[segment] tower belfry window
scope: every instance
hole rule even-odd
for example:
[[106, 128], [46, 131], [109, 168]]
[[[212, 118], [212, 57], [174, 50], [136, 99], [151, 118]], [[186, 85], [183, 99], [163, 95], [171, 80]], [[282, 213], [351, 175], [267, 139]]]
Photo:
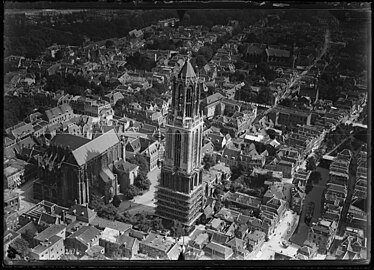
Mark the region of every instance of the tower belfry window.
[[167, 145], [167, 156], [168, 158], [172, 158], [172, 130], [169, 128], [167, 132], [166, 147]]
[[186, 96], [186, 117], [192, 117], [192, 90], [193, 90], [191, 86], [190, 85], [187, 89]]
[[198, 115], [199, 113], [199, 105], [200, 91], [200, 87], [198, 84], [196, 87], [195, 103], [196, 101], [195, 108], [195, 114]]
[[175, 142], [174, 149], [175, 153], [174, 158], [175, 166], [178, 167], [180, 166], [181, 152], [181, 135], [179, 131], [176, 131], [175, 138]]
[[182, 85], [180, 85], [178, 91], [178, 99], [177, 104], [178, 116], [183, 116], [183, 112], [184, 98], [184, 90]]

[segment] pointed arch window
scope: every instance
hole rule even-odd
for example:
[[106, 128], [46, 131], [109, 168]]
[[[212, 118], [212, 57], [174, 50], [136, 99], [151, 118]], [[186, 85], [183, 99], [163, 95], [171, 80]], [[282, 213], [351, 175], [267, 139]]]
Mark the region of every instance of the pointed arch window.
[[190, 86], [187, 88], [186, 95], [186, 117], [192, 117], [192, 106], [193, 108], [192, 103], [193, 103], [192, 96], [193, 89], [192, 86]]
[[177, 111], [178, 116], [183, 116], [183, 112], [184, 98], [184, 94], [183, 96], [184, 92], [183, 85], [179, 85], [178, 90], [178, 94], [177, 109], [178, 113]]
[[175, 137], [174, 152], [175, 150], [174, 158], [175, 166], [179, 167], [180, 166], [181, 152], [181, 133], [178, 131], [176, 131]]
[[195, 115], [198, 115], [199, 113], [199, 107], [200, 91], [200, 85], [198, 84], [196, 85], [196, 89], [195, 93], [196, 91], [195, 102]]
[[167, 157], [171, 159], [172, 157], [172, 130], [170, 127], [167, 131], [166, 138], [167, 155]]
[[184, 162], [188, 163], [186, 162], [188, 162], [189, 144], [189, 135], [187, 132], [184, 137]]
[[200, 160], [198, 155], [200, 154], [199, 150], [200, 146], [199, 141], [199, 130], [197, 130], [195, 134], [195, 141], [194, 145], [195, 145], [194, 157], [195, 167], [197, 167], [200, 165], [198, 164], [199, 160]]
[[[193, 167], [195, 167], [197, 155], [197, 147], [196, 143], [193, 143]], [[198, 131], [194, 131], [193, 134], [193, 142], [196, 142], [197, 132]]]

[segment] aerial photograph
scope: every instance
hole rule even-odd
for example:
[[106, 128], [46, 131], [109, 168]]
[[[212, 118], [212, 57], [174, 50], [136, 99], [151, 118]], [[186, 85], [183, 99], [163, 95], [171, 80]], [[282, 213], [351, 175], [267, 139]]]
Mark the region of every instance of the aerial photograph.
[[247, 266], [276, 263], [294, 265], [318, 264], [367, 265], [371, 260], [371, 154], [371, 58], [371, 2], [318, 2], [226, 1], [154, 1], [30, 2], [4, 1], [3, 68], [3, 175], [4, 217], [3, 266], [45, 265], [115, 265], [123, 267], [172, 261], [207, 266], [217, 261], [226, 265], [247, 262]]

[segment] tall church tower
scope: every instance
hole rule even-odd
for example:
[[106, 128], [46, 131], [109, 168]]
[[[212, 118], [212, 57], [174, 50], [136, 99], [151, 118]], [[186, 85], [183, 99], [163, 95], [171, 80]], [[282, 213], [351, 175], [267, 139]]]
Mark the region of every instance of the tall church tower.
[[203, 192], [202, 187], [202, 173], [201, 156], [203, 125], [203, 120], [200, 110], [200, 99], [201, 89], [199, 81], [191, 64], [188, 58], [178, 75], [174, 80], [173, 84], [172, 105], [169, 111], [166, 129], [165, 157], [163, 166], [161, 170], [161, 176], [156, 197], [156, 215], [167, 219], [178, 220], [183, 224], [189, 226], [193, 224], [201, 215], [202, 201]]

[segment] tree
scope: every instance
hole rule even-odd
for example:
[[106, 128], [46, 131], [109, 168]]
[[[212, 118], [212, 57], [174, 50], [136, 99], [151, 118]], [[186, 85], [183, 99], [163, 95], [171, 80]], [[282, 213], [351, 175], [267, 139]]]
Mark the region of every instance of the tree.
[[319, 184], [318, 183], [321, 178], [321, 173], [318, 171], [313, 171], [310, 176], [308, 180], [311, 182], [315, 184]]
[[130, 199], [134, 198], [135, 196], [139, 195], [140, 191], [139, 188], [134, 185], [130, 185], [126, 192], [127, 197]]
[[27, 256], [29, 252], [28, 242], [23, 238], [17, 238], [10, 244], [11, 248], [13, 248], [16, 252], [16, 254], [18, 254], [23, 258]]
[[158, 230], [163, 230], [164, 228], [163, 223], [162, 225], [162, 220], [159, 218], [155, 218], [151, 223], [153, 230], [157, 231]]
[[179, 239], [181, 236], [185, 235], [185, 231], [186, 232], [184, 227], [182, 223], [177, 220], [173, 220], [173, 225], [171, 229], [172, 232], [174, 236], [175, 237]]
[[113, 46], [114, 44], [112, 40], [107, 40], [105, 44], [106, 48], [109, 48]]
[[315, 157], [311, 157], [307, 159], [306, 164], [306, 169], [310, 171], [315, 171], [316, 169], [316, 162], [314, 158]]
[[259, 93], [258, 97], [257, 102], [263, 104], [271, 104], [272, 97], [272, 93], [269, 87], [261, 87]]
[[215, 165], [215, 162], [212, 155], [206, 154], [203, 159], [204, 167], [207, 170], [211, 169], [209, 168]]
[[200, 68], [206, 65], [207, 63], [207, 62], [206, 58], [202, 55], [198, 55], [196, 58], [196, 66], [197, 64], [199, 68], [200, 66]]
[[210, 60], [213, 56], [213, 52], [212, 48], [211, 48], [207, 46], [204, 46], [199, 49], [198, 54], [204, 56], [205, 59]]
[[279, 106], [280, 105], [287, 107], [292, 107], [292, 103], [293, 103], [291, 99], [287, 98], [283, 99], [279, 102]]
[[100, 207], [97, 211], [98, 216], [111, 220], [114, 220], [116, 218], [117, 214], [117, 209], [114, 205], [110, 203], [111, 204], [104, 205]]
[[134, 181], [134, 185], [137, 187], [141, 190], [149, 190], [151, 183], [146, 174], [139, 173], [137, 177], [136, 177]]
[[89, 203], [89, 208], [94, 209], [96, 211], [101, 207], [105, 205], [103, 199], [102, 201], [101, 197], [95, 194], [92, 194], [91, 197], [91, 201]]
[[116, 207], [119, 207], [121, 203], [121, 200], [119, 196], [117, 195], [116, 194], [113, 198], [112, 204]]
[[122, 253], [122, 249], [120, 247], [117, 243], [108, 243], [110, 244], [106, 245], [106, 252], [108, 256], [112, 258], [116, 258], [120, 257]]
[[139, 166], [139, 173], [143, 174], [147, 174], [147, 173], [149, 170], [149, 164], [147, 160], [143, 155], [137, 154], [134, 156], [129, 158], [128, 161], [129, 162], [131, 163]]

